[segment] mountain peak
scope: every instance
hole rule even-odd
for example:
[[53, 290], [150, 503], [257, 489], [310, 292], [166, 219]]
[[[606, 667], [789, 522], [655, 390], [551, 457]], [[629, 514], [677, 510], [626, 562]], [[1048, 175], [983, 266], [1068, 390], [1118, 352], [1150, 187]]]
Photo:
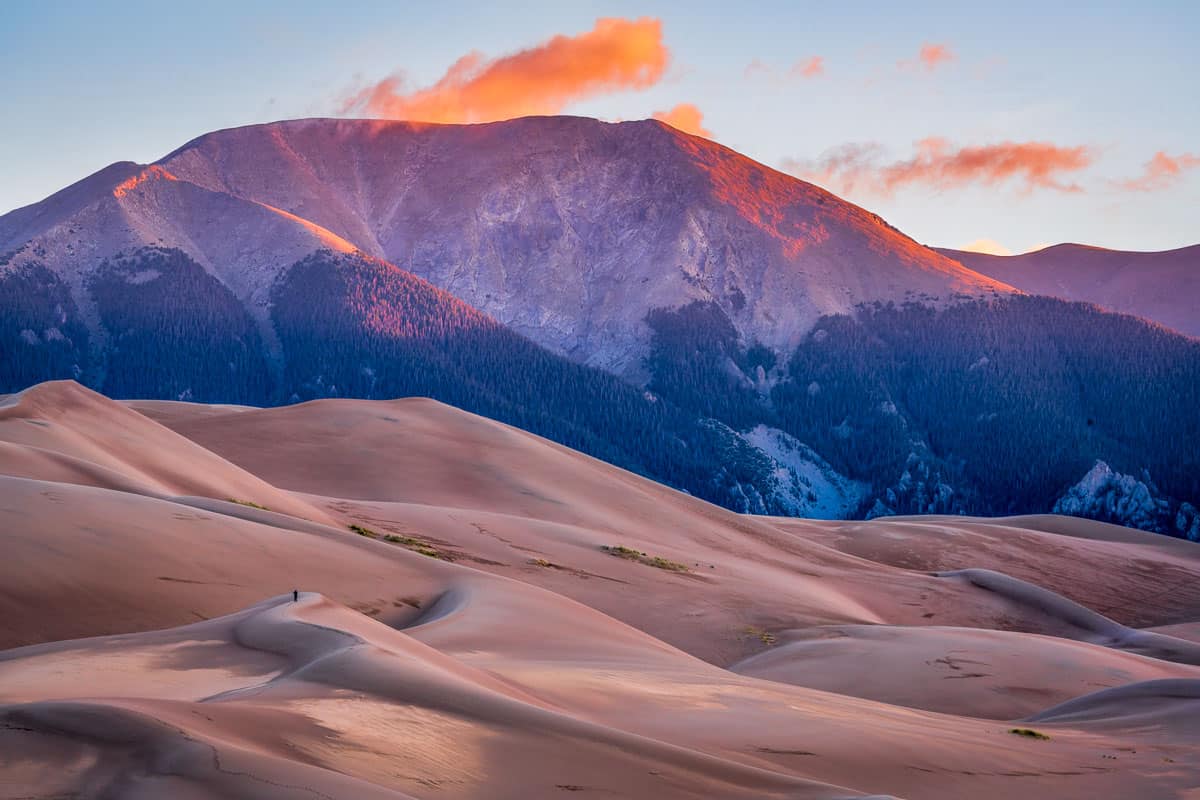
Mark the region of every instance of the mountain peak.
[[913, 241], [870, 212], [713, 142], [650, 120], [615, 123], [566, 116], [524, 118], [478, 125], [445, 125], [365, 119], [299, 119], [217, 131], [198, 137], [146, 168], [130, 164], [84, 182], [71, 203], [45, 200], [55, 211], [0, 217], [0, 247], [35, 243], [62, 272], [86, 271], [103, 257], [149, 245], [180, 248], [252, 307], [260, 307], [280, 272], [314, 249], [357, 250], [417, 274], [560, 354], [625, 375], [637, 375], [651, 333], [644, 320], [656, 308], [678, 308], [695, 301], [717, 304], [743, 339], [782, 352], [792, 348], [820, 317], [877, 301], [945, 303], [1013, 290]]

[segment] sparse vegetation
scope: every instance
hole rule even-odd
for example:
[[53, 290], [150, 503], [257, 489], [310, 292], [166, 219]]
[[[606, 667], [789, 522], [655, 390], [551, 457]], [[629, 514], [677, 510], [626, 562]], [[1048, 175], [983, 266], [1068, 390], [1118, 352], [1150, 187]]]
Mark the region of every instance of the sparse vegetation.
[[620, 545], [613, 546], [601, 546], [602, 550], [612, 555], [629, 560], [639, 560], [647, 556], [645, 553]]
[[764, 644], [768, 646], [772, 646], [777, 642], [777, 638], [775, 634], [757, 626], [748, 626], [742, 630], [746, 634], [758, 639]]
[[647, 558], [641, 559], [641, 562], [656, 568], [670, 571], [685, 572], [689, 571], [688, 567], [682, 563], [673, 561], [657, 556], [653, 556]]
[[1050, 740], [1051, 736], [1029, 728], [1014, 728], [1009, 730], [1009, 733], [1016, 735], [1039, 740]]
[[685, 564], [677, 562], [658, 556], [650, 556], [643, 552], [622, 545], [608, 546], [601, 546], [601, 550], [617, 557], [641, 563], [659, 569], [676, 572], [688, 572], [689, 568]]
[[414, 552], [430, 557], [453, 562], [452, 556], [442, 551], [425, 541], [412, 537], [393, 534], [387, 534], [381, 535], [369, 528], [356, 524], [351, 524], [347, 527], [353, 532], [364, 537], [383, 541], [392, 544], [400, 545]]
[[546, 568], [556, 568], [559, 566], [544, 558], [532, 558], [529, 562], [535, 566]]
[[227, 501], [243, 506], [266, 511], [272, 510], [266, 506], [248, 500], [244, 500], [230, 497]]

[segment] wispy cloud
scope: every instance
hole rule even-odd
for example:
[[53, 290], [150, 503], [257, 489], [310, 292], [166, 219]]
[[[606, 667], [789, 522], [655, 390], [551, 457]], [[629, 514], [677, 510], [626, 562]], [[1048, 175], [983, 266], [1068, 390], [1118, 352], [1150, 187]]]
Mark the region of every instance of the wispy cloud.
[[909, 159], [888, 162], [883, 146], [872, 143], [852, 143], [832, 149], [815, 161], [785, 160], [784, 169], [798, 176], [826, 186], [842, 194], [866, 193], [888, 197], [898, 189], [911, 185], [923, 185], [936, 190], [956, 189], [974, 185], [992, 186], [1014, 182], [1026, 192], [1041, 189], [1079, 193], [1083, 188], [1065, 178], [1089, 167], [1094, 158], [1087, 146], [1062, 147], [1048, 142], [1006, 142], [977, 146], [956, 147], [940, 137], [930, 137], [916, 143], [916, 153]]
[[775, 80], [797, 79], [812, 79], [822, 77], [825, 73], [825, 60], [823, 56], [817, 55], [803, 57], [794, 62], [786, 71], [780, 72], [775, 67], [756, 58], [749, 63], [744, 71], [745, 78], [753, 78], [759, 76], [769, 77]]
[[1144, 166], [1143, 174], [1136, 178], [1115, 182], [1118, 187], [1125, 190], [1146, 192], [1161, 190], [1167, 188], [1179, 180], [1186, 171], [1200, 167], [1200, 156], [1188, 153], [1172, 156], [1163, 151], [1158, 151]]
[[921, 68], [927, 71], [933, 71], [955, 60], [957, 56], [948, 45], [939, 43], [924, 43], [914, 59], [904, 59], [897, 62], [897, 67], [902, 70], [906, 69]]
[[558, 35], [537, 45], [506, 56], [491, 59], [476, 51], [460, 57], [434, 85], [410, 90], [399, 75], [390, 76], [345, 98], [341, 113], [364, 113], [374, 116], [430, 122], [486, 122], [527, 115], [559, 113], [572, 103], [600, 95], [647, 88], [661, 81], [669, 61], [669, 52], [663, 42], [661, 20], [647, 17], [639, 19], [599, 18], [592, 30], [574, 36]]
[[655, 112], [652, 117], [684, 132], [707, 138], [713, 138], [711, 131], [703, 127], [703, 114], [696, 105], [688, 103], [681, 103], [666, 111]]
[[792, 67], [789, 71], [789, 75], [805, 78], [815, 78], [823, 75], [825, 71], [824, 58], [818, 55], [799, 60]]

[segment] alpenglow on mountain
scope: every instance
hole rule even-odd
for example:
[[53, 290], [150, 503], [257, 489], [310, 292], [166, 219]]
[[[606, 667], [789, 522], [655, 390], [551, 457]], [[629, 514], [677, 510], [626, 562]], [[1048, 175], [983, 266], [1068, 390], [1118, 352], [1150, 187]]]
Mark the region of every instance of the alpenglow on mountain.
[[428, 280], [555, 352], [621, 374], [638, 373], [650, 331], [643, 320], [654, 307], [674, 308], [695, 300], [719, 303], [743, 337], [781, 351], [793, 348], [821, 314], [849, 312], [858, 302], [976, 296], [1009, 289], [909, 240], [875, 215], [714, 143], [652, 121], [611, 124], [583, 118], [557, 117], [468, 126], [358, 120], [299, 120], [220, 131], [196, 139], [152, 165], [116, 164], [38, 204], [0, 218], [0, 253], [19, 249], [16, 261], [38, 258], [77, 280], [103, 258], [143, 246], [177, 247], [230, 288], [241, 302], [261, 314], [277, 276], [313, 249], [359, 250]]
[[151, 165], [117, 163], [33, 205], [0, 217], [0, 392], [53, 378], [73, 378], [115, 397], [157, 397], [269, 405], [317, 398], [427, 395], [512, 424], [740, 511], [818, 516], [1046, 511], [1100, 459], [1126, 474], [1152, 474], [1166, 504], [1163, 519], [1200, 494], [1200, 344], [1134, 318], [1020, 292], [919, 244], [864, 209], [713, 143], [651, 121], [614, 124], [550, 116], [469, 127], [358, 120], [302, 120], [207, 133]]

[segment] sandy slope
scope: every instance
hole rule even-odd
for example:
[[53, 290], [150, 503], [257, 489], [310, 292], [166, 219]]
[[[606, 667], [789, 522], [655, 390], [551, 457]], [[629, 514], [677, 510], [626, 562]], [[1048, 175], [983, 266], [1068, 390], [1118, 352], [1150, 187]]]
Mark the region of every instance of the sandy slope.
[[43, 383], [16, 394], [0, 397], [0, 462], [4, 474], [101, 487], [153, 496], [194, 495], [254, 502], [291, 515], [326, 521], [321, 512], [135, 412], [69, 380]]
[[779, 645], [730, 667], [740, 674], [874, 699], [884, 702], [966, 716], [996, 719], [1017, 719], [1042, 711], [1051, 705], [1102, 689], [1143, 681], [1180, 677], [1200, 679], [1200, 669], [1071, 639], [1001, 631], [948, 627], [880, 626], [819, 626], [780, 636]]
[[1128, 625], [1139, 627], [1194, 621], [1200, 608], [1200, 583], [1195, 579], [1200, 567], [1200, 547], [1177, 539], [1082, 519], [1046, 516], [976, 520], [964, 526], [960, 518], [932, 517], [834, 523], [774, 519], [776, 526], [818, 543], [882, 564], [923, 571], [947, 571], [973, 567], [993, 569], [1041, 585]]
[[[1078, 521], [1057, 533], [1055, 519], [901, 521], [835, 524], [738, 517], [515, 430], [427, 401], [325, 401], [272, 411], [135, 402], [142, 415], [70, 384], [52, 384], [3, 401], [0, 422], [0, 648], [0, 700], [0, 796], [145, 797], [684, 797], [1183, 798], [1199, 783], [1200, 644], [1126, 626], [1196, 623], [1200, 608], [1186, 591], [1156, 595], [1143, 611], [1103, 616], [1086, 607], [1090, 585], [1111, 579], [1110, 600], [1131, 608], [1162, 585], [1139, 561], [1196, 580], [1200, 565], [1190, 546], [1158, 543]], [[600, 547], [619, 544], [686, 564], [680, 573], [609, 555]], [[1018, 718], [1052, 738], [1039, 741], [1009, 733]], [[405, 539], [389, 542], [348, 532], [350, 522]], [[227, 502], [233, 491], [274, 511]]]

